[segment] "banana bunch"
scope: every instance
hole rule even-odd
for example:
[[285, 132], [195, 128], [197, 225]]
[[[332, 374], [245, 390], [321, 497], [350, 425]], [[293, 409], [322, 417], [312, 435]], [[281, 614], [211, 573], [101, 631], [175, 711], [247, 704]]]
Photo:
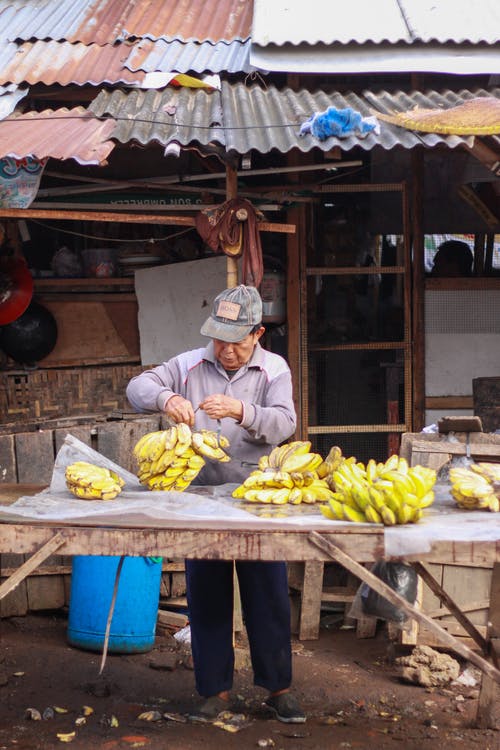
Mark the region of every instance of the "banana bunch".
[[266, 503], [278, 505], [288, 503], [296, 505], [303, 503], [313, 504], [319, 502], [326, 502], [334, 496], [326, 480], [319, 476], [318, 469], [324, 463], [321, 455], [310, 451], [312, 444], [308, 441], [294, 441], [273, 449], [269, 455], [263, 455], [259, 461], [259, 468], [251, 472], [245, 481], [233, 491], [232, 497], [258, 503]]
[[449, 472], [449, 476], [451, 484], [451, 493], [460, 508], [471, 510], [486, 509], [495, 512], [500, 512], [500, 465], [485, 463], [472, 464], [470, 468], [452, 467]]
[[121, 491], [125, 483], [123, 479], [113, 471], [84, 461], [78, 461], [67, 466], [65, 472], [66, 483], [68, 488], [75, 496], [85, 499], [93, 499], [110, 500], [116, 497]]
[[434, 500], [433, 486], [436, 480], [436, 471], [422, 466], [409, 467], [407, 460], [394, 454], [384, 463], [370, 459], [366, 466], [352, 457], [343, 459], [333, 473], [327, 476], [328, 483], [333, 492], [333, 496], [326, 505], [321, 505], [320, 509], [324, 516], [330, 519], [363, 523], [381, 523], [385, 525], [405, 524], [417, 522], [422, 516], [424, 509], [432, 504]]
[[133, 452], [138, 464], [137, 475], [140, 481], [152, 490], [174, 490], [181, 491], [187, 488], [199, 473], [206, 463], [205, 458], [226, 462], [231, 459], [224, 449], [230, 446], [226, 437], [217, 435], [215, 431], [206, 430], [194, 431], [185, 423], [178, 423], [165, 430], [150, 432], [141, 437], [134, 447]]

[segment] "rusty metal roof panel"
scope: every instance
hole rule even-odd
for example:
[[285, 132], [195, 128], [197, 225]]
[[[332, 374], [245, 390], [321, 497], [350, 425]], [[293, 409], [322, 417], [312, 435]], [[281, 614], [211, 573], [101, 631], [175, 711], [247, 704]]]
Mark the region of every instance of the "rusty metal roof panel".
[[83, 107], [78, 107], [71, 109], [45, 110], [41, 112], [30, 112], [22, 114], [14, 114], [0, 122], [0, 158], [10, 156], [20, 159], [30, 155], [42, 159], [48, 157], [56, 159], [74, 159], [82, 165], [104, 163], [115, 144], [110, 139], [115, 124], [112, 118], [103, 121], [96, 118]]
[[32, 85], [37, 83], [67, 85], [73, 84], [77, 85], [109, 83], [124, 83], [137, 86], [144, 78], [144, 71], [133, 72], [123, 66], [131, 47], [124, 44], [100, 46], [96, 44], [89, 45], [50, 41], [24, 42], [12, 52], [10, 59], [5, 59], [0, 69], [0, 84], [11, 82], [19, 83], [26, 82]]
[[0, 0], [0, 38], [11, 40], [19, 39], [24, 41], [49, 39], [75, 42], [105, 44], [136, 38], [222, 41], [247, 40], [250, 34], [253, 6], [253, 0], [179, 0], [167, 2], [144, 0], [80, 0], [39, 0], [33, 3], [22, 0]]
[[407, 111], [417, 106], [429, 108], [447, 108], [478, 96], [500, 96], [500, 88], [493, 91], [430, 92], [398, 93], [365, 91], [359, 95], [354, 93], [294, 91], [290, 89], [279, 90], [271, 86], [264, 89], [256, 85], [248, 87], [242, 83], [230, 84], [223, 81], [221, 91], [208, 93], [202, 90], [187, 89], [156, 91], [110, 92], [102, 91], [91, 105], [91, 110], [98, 116], [111, 116], [117, 123], [112, 136], [123, 143], [136, 140], [145, 145], [154, 141], [166, 146], [171, 140], [183, 145], [193, 143], [207, 145], [215, 141], [228, 150], [243, 154], [251, 150], [267, 153], [275, 149], [284, 153], [296, 148], [306, 153], [315, 148], [327, 151], [338, 145], [344, 152], [358, 146], [367, 151], [377, 146], [387, 150], [399, 147], [409, 149], [419, 146], [433, 147], [441, 144], [453, 148], [474, 142], [471, 136], [443, 135], [411, 131], [386, 122], [380, 122], [380, 134], [369, 133], [364, 139], [352, 134], [345, 138], [329, 137], [322, 141], [309, 134], [300, 137], [300, 127], [315, 113], [322, 112], [332, 105], [340, 110], [350, 106], [364, 117]]
[[125, 64], [131, 71], [142, 70], [146, 72], [161, 71], [192, 72], [198, 73], [209, 72], [247, 73], [256, 70], [249, 62], [250, 41], [234, 41], [230, 43], [187, 42], [158, 40], [148, 40], [142, 40], [131, 48], [130, 53]]
[[255, 70], [248, 65], [249, 43], [234, 42], [230, 44], [188, 43], [142, 40], [137, 44], [100, 45], [50, 41], [25, 42], [19, 45], [12, 43], [0, 48], [0, 84], [13, 83], [76, 85], [111, 83], [124, 83], [132, 86], [141, 84], [147, 72], [174, 72], [185, 73], [189, 71], [200, 73], [207, 71], [217, 73], [221, 71], [246, 73]]

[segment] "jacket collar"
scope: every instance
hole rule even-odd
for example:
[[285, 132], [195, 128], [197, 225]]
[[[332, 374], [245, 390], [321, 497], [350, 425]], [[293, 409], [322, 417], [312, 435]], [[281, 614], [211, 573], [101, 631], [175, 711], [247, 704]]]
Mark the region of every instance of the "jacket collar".
[[[251, 356], [251, 357], [246, 366], [247, 367], [254, 367], [262, 369], [264, 357], [264, 350], [258, 341]], [[209, 361], [215, 365], [217, 360], [216, 361], [214, 350], [213, 341], [210, 341], [203, 353], [203, 359]]]

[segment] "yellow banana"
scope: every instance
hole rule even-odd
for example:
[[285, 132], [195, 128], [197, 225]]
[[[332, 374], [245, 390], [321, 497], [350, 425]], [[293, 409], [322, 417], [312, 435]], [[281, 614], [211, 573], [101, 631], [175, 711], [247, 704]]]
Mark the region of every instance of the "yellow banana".
[[365, 514], [347, 505], [343, 505], [343, 512], [345, 520], [353, 522], [362, 523], [366, 523], [366, 519]]
[[288, 498], [288, 502], [293, 505], [296, 505], [301, 504], [302, 500], [302, 489], [297, 487], [294, 487], [294, 488], [290, 490], [290, 493]]
[[320, 505], [319, 508], [320, 508], [320, 512], [327, 518], [331, 520], [344, 520], [343, 515], [337, 516], [336, 514], [329, 505]]
[[375, 459], [370, 459], [367, 464], [366, 469], [366, 474], [368, 482], [372, 483], [376, 481], [377, 475], [377, 465]]
[[231, 460], [229, 455], [225, 453], [223, 449], [219, 448], [216, 449], [212, 448], [205, 443], [201, 434], [195, 432], [192, 436], [192, 446], [195, 451], [204, 457], [223, 462], [227, 462]]
[[274, 493], [271, 498], [271, 502], [276, 505], [281, 504], [286, 504], [288, 501], [290, 490], [286, 488], [281, 488], [283, 489], [278, 489], [274, 491]]
[[412, 507], [404, 503], [400, 505], [400, 506], [396, 514], [396, 519], [399, 524], [405, 524], [411, 522], [413, 515], [413, 511]]
[[338, 499], [330, 498], [328, 504], [333, 514], [337, 520], [345, 520], [343, 512], [343, 504]]
[[259, 458], [258, 465], [259, 469], [263, 471], [270, 467], [269, 459], [269, 455], [264, 455]]
[[435, 498], [435, 494], [433, 490], [429, 490], [424, 496], [419, 499], [419, 507], [423, 509], [424, 508], [428, 507], [433, 503]]
[[164, 430], [158, 431], [157, 429], [156, 433], [152, 432], [146, 432], [146, 434], [139, 438], [139, 439], [132, 450], [132, 452], [136, 458], [138, 458], [142, 450], [148, 441], [151, 439], [152, 435], [159, 434]]
[[387, 526], [395, 525], [397, 521], [394, 511], [390, 508], [384, 505], [380, 510], [380, 514], [384, 525], [389, 525]]
[[205, 461], [202, 456], [195, 453], [188, 458], [188, 467], [191, 469], [196, 469], [201, 470], [205, 465]]
[[247, 488], [245, 488], [243, 484], [235, 488], [232, 493], [232, 497], [236, 499], [243, 499], [247, 490]]
[[489, 501], [488, 507], [490, 511], [495, 512], [499, 512], [500, 510], [500, 501], [499, 497], [495, 496], [492, 496]]
[[366, 520], [372, 523], [382, 523], [382, 518], [378, 511], [372, 506], [368, 505], [365, 510], [365, 514]]

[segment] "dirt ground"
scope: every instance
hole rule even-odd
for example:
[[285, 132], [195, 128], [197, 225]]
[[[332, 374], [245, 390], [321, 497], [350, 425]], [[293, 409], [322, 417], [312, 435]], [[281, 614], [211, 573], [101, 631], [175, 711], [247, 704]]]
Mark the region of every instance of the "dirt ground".
[[[454, 684], [432, 689], [404, 683], [399, 680], [393, 657], [409, 651], [389, 644], [386, 628], [380, 627], [375, 638], [357, 640], [354, 629], [322, 628], [318, 641], [294, 642], [294, 689], [308, 715], [307, 724], [285, 725], [272, 718], [261, 705], [266, 693], [252, 685], [252, 671], [245, 665], [235, 674], [234, 695], [239, 704], [236, 718], [237, 734], [224, 727], [187, 723], [184, 716], [196, 698], [189, 648], [179, 644], [168, 632], [156, 638], [154, 649], [145, 654], [109, 655], [102, 676], [98, 676], [101, 655], [71, 647], [66, 642], [67, 619], [63, 611], [0, 620], [0, 749], [45, 750], [64, 746], [57, 734], [76, 732], [70, 746], [76, 750], [92, 748], [103, 750], [144, 747], [154, 750], [182, 750], [268, 747], [278, 750], [325, 750], [341, 748], [425, 750], [429, 748], [500, 750], [500, 730], [473, 728], [479, 684], [466, 686]], [[34, 721], [25, 717], [27, 708], [34, 708], [49, 717]], [[145, 711], [154, 711], [157, 721], [146, 721], [138, 716]], [[83, 706], [90, 706], [94, 711], [80, 723]], [[478, 670], [471, 672], [479, 680]]]

